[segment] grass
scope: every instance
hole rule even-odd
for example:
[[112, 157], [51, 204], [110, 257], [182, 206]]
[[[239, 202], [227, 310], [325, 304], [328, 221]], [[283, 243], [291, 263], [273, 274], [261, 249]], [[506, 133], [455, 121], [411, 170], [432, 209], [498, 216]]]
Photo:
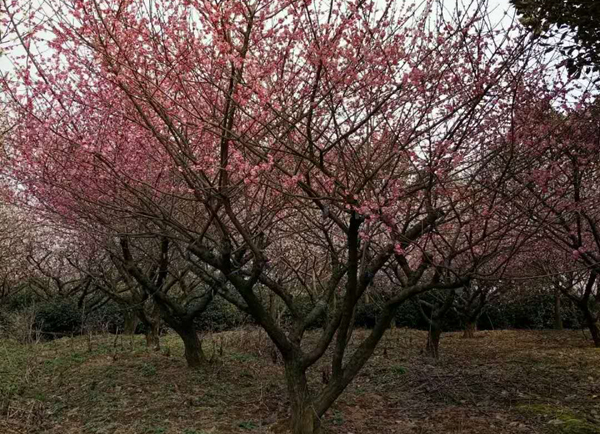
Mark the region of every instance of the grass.
[[142, 376], [147, 377], [152, 377], [156, 375], [156, 368], [153, 364], [149, 363], [142, 363], [140, 371]]
[[[0, 341], [0, 434], [74, 433], [109, 434], [213, 434], [278, 432], [288, 412], [282, 366], [273, 362], [270, 356], [271, 347], [263, 332], [256, 331], [237, 331], [211, 335], [219, 345], [203, 344], [213, 363], [202, 371], [186, 369], [181, 342], [175, 335], [162, 338], [163, 352], [147, 351], [142, 337], [115, 343], [114, 336], [94, 336], [90, 345], [87, 337], [68, 338], [32, 345], [21, 345], [9, 340]], [[323, 419], [324, 431], [331, 434], [364, 433], [444, 433], [477, 434], [481, 433], [600, 434], [600, 350], [593, 348], [580, 332], [493, 331], [479, 333], [476, 339], [461, 339], [460, 334], [449, 333], [442, 336], [440, 361], [432, 361], [421, 354], [426, 335], [421, 331], [398, 329], [388, 333], [380, 348]], [[309, 373], [309, 384], [314, 390], [322, 386], [322, 366], [315, 366]], [[223, 342], [223, 354], [210, 354]], [[357, 330], [354, 345], [366, 332]]]
[[548, 421], [547, 423], [552, 426], [549, 430], [559, 434], [600, 434], [600, 426], [590, 423], [583, 415], [578, 413], [567, 407], [562, 407], [557, 405], [543, 404], [526, 404], [518, 407], [520, 411], [526, 415], [535, 416], [541, 416]]

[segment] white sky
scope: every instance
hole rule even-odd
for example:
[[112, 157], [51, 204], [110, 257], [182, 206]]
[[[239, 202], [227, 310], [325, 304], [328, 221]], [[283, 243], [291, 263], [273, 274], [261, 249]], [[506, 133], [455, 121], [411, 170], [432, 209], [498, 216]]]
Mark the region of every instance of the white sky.
[[[491, 22], [496, 23], [505, 20], [510, 21], [514, 13], [514, 8], [510, 5], [509, 0], [488, 0]], [[5, 73], [12, 70], [12, 64], [8, 56], [4, 55], [0, 55], [0, 73]], [[457, 3], [469, 3], [475, 0], [441, 0], [445, 7], [451, 10], [455, 8]], [[17, 0], [20, 4], [32, 2], [33, 5], [43, 3], [43, 0]], [[4, 29], [0, 29], [0, 51], [2, 48], [2, 41], [4, 34]]]

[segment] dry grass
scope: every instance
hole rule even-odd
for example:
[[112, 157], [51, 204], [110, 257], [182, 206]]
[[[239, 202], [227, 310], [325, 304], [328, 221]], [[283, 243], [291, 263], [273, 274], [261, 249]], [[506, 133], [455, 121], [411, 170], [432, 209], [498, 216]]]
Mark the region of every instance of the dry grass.
[[[284, 387], [282, 366], [272, 363], [268, 339], [260, 331], [236, 331], [207, 336], [203, 347], [213, 360], [209, 368], [199, 371], [188, 370], [182, 357], [183, 349], [176, 335], [162, 339], [163, 351], [157, 353], [146, 351], [142, 337], [115, 342], [114, 336], [80, 337], [24, 346], [7, 340], [0, 342], [0, 433], [191, 434], [266, 433], [287, 415], [288, 405]], [[442, 358], [435, 362], [419, 354], [426, 338], [423, 332], [400, 329], [388, 333], [372, 359], [324, 418], [325, 432], [338, 434], [401, 433], [520, 433], [579, 434], [600, 433], [600, 350], [593, 348], [580, 332], [557, 332], [509, 331], [479, 332], [477, 339], [465, 340], [458, 334], [445, 334], [442, 338]], [[311, 371], [311, 383], [320, 386], [321, 372], [318, 366]]]

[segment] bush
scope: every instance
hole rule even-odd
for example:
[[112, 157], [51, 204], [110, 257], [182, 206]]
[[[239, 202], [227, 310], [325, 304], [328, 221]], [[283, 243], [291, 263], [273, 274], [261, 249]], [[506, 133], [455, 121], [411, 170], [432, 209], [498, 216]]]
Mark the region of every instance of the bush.
[[75, 303], [69, 300], [59, 299], [38, 305], [35, 320], [35, 328], [45, 334], [54, 334], [63, 335], [80, 332], [82, 324], [82, 312]]
[[363, 328], [374, 328], [376, 320], [381, 310], [381, 309], [377, 304], [373, 303], [361, 303], [356, 307], [355, 318], [355, 326]]
[[41, 301], [33, 291], [29, 289], [25, 289], [8, 297], [4, 302], [3, 306], [3, 310], [10, 312], [20, 311], [39, 303]]
[[[495, 303], [490, 305], [482, 316], [479, 323], [480, 328], [485, 329], [505, 329], [509, 328], [520, 329], [546, 329], [553, 328], [554, 324], [554, 295], [546, 293], [536, 293], [515, 301], [508, 300]], [[583, 317], [575, 305], [567, 297], [561, 297], [561, 315], [564, 327], [576, 329], [581, 328], [584, 323]]]
[[0, 307], [0, 330], [6, 335], [17, 338], [23, 334], [17, 330], [24, 327], [16, 327], [16, 323], [23, 322], [23, 318], [30, 316], [31, 312], [35, 312], [33, 323], [34, 329], [41, 334], [44, 339], [50, 339], [74, 333], [79, 333], [84, 329], [88, 331], [109, 331], [114, 332], [118, 328], [123, 329], [123, 319], [122, 308], [115, 303], [110, 301], [92, 312], [85, 312], [78, 307], [75, 300], [57, 298], [49, 301], [41, 300], [32, 293], [24, 291], [6, 299]]
[[[118, 330], [123, 331], [124, 327], [124, 322], [123, 307], [111, 301], [110, 301], [89, 313], [86, 314], [84, 326], [87, 331], [106, 331], [114, 333]], [[141, 322], [138, 326], [137, 332], [143, 332]]]
[[[20, 340], [32, 340], [30, 326], [32, 312], [35, 312], [33, 327], [46, 339], [86, 331], [107, 331], [115, 333], [117, 329], [122, 331], [124, 326], [123, 307], [111, 301], [91, 312], [83, 312], [76, 304], [75, 300], [59, 299], [48, 301], [38, 300], [31, 292], [23, 291], [5, 300], [0, 308], [0, 332]], [[554, 295], [546, 292], [533, 292], [517, 297], [508, 297], [496, 301], [488, 306], [479, 320], [478, 327], [482, 329], [543, 329], [552, 328], [554, 324]], [[245, 324], [253, 323], [251, 318], [221, 298], [216, 298], [209, 306], [207, 310], [194, 321], [199, 331], [221, 331], [233, 329]], [[395, 316], [396, 326], [426, 330], [430, 327], [422, 317], [414, 300], [409, 300], [400, 306]], [[355, 321], [356, 327], [373, 328], [382, 308], [376, 303], [361, 303], [357, 306]], [[565, 328], [581, 328], [584, 322], [580, 312], [568, 298], [562, 298], [562, 320]], [[461, 331], [465, 325], [455, 311], [451, 310], [445, 320], [444, 331]], [[310, 310], [311, 304], [307, 298], [298, 298], [294, 301], [299, 303], [299, 309], [304, 314]], [[314, 323], [310, 328], [321, 328], [325, 321], [324, 315]], [[284, 311], [282, 317], [283, 323], [289, 323], [291, 319], [288, 311]], [[433, 293], [424, 294], [422, 299], [431, 300]], [[137, 332], [143, 332], [143, 326], [140, 322]]]
[[[554, 295], [546, 293], [536, 293], [517, 299], [513, 298], [495, 302], [487, 306], [478, 323], [479, 329], [549, 329], [554, 327]], [[422, 317], [414, 300], [408, 300], [399, 307], [395, 317], [396, 326], [425, 330], [429, 328], [428, 323]], [[561, 300], [561, 311], [564, 328], [580, 329], [584, 323], [581, 313], [573, 303], [564, 296]], [[357, 327], [373, 328], [381, 309], [374, 303], [362, 303], [357, 306], [355, 318]], [[456, 311], [450, 310], [444, 320], [444, 331], [456, 331], [463, 330], [465, 325]], [[432, 294], [428, 293], [422, 297], [425, 301], [431, 300]]]
[[212, 331], [216, 332], [233, 329], [249, 322], [249, 317], [228, 302], [219, 297], [214, 299], [210, 304], [205, 312], [196, 317], [194, 321], [197, 330], [202, 331]]

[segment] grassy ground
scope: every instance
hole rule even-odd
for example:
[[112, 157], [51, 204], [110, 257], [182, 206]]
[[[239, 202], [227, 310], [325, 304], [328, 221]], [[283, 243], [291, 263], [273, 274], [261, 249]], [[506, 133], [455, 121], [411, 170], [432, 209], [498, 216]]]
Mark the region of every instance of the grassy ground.
[[[182, 357], [183, 349], [176, 335], [163, 337], [161, 352], [147, 352], [142, 337], [115, 340], [115, 336], [78, 337], [25, 346], [9, 341], [0, 341], [0, 433], [190, 434], [267, 433], [286, 417], [287, 406], [282, 367], [271, 360], [269, 343], [263, 333], [256, 331], [236, 331], [207, 336], [204, 343], [205, 351], [214, 357], [209, 368], [198, 371], [188, 371]], [[326, 433], [345, 434], [379, 433], [520, 433], [579, 434], [600, 433], [600, 354], [580, 332], [569, 331], [561, 332], [507, 331], [479, 332], [477, 339], [465, 340], [458, 334], [443, 334], [440, 361], [432, 361], [419, 354], [426, 338], [423, 332], [399, 329], [388, 333], [373, 358], [325, 417], [324, 425]], [[321, 370], [315, 366], [310, 381], [320, 386]]]

